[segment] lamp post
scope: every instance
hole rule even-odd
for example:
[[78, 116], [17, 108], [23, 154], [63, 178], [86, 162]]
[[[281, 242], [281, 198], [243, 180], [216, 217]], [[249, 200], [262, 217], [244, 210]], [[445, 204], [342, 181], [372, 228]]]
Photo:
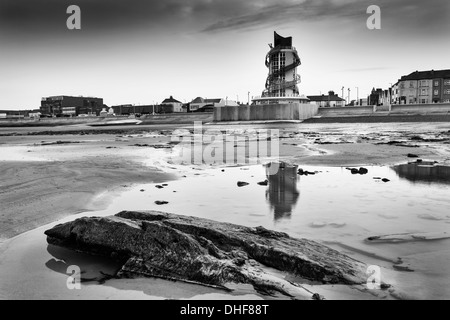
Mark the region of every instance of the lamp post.
[[248, 104], [249, 106], [250, 96], [250, 91], [248, 91]]
[[393, 104], [392, 103], [392, 87], [393, 87], [392, 83], [390, 83], [389, 92], [389, 105]]
[[359, 107], [359, 87], [356, 87], [357, 91], [357, 104]]
[[341, 98], [344, 99], [344, 91], [345, 87], [343, 85], [342, 90], [342, 94]]

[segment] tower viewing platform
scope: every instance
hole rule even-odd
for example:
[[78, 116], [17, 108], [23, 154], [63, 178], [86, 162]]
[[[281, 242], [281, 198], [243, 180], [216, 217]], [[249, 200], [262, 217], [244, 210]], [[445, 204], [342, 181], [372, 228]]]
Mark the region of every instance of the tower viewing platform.
[[269, 71], [265, 85], [265, 89], [259, 97], [253, 97], [251, 105], [242, 105], [237, 107], [227, 106], [214, 108], [214, 121], [274, 121], [296, 120], [301, 121], [317, 115], [318, 111], [318, 105], [311, 103], [306, 96], [300, 95], [298, 85], [301, 81], [301, 77], [297, 72], [297, 67], [301, 65], [301, 61], [296, 48], [292, 46], [292, 37], [283, 37], [274, 32], [274, 43], [269, 45], [270, 49], [265, 58], [265, 64]]

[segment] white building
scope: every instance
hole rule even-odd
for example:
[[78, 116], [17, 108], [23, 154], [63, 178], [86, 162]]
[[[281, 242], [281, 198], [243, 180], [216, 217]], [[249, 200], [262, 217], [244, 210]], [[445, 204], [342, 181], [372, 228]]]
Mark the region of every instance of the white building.
[[189, 105], [189, 109], [191, 112], [196, 111], [202, 108], [224, 107], [225, 106], [239, 106], [237, 105], [239, 104], [232, 100], [223, 99], [221, 98], [209, 99], [205, 99], [201, 97], [198, 97], [192, 101]]

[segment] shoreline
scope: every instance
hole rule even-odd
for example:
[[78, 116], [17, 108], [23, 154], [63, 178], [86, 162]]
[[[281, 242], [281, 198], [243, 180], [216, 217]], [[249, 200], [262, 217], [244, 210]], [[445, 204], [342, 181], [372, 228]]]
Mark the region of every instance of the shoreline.
[[315, 117], [303, 121], [304, 124], [322, 123], [320, 124], [333, 123], [391, 123], [415, 123], [438, 122], [446, 122], [450, 123], [450, 115], [446, 114], [430, 114], [426, 115], [416, 114], [407, 115], [403, 114], [390, 114], [386, 115], [381, 115], [359, 116], [347, 116], [325, 117]]

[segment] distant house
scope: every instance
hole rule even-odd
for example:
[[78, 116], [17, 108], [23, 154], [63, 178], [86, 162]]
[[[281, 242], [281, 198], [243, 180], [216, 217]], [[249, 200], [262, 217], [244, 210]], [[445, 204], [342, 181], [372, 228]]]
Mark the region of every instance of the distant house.
[[189, 111], [192, 112], [205, 112], [212, 111], [214, 107], [234, 106], [238, 106], [238, 105], [235, 101], [223, 99], [221, 98], [209, 99], [205, 99], [201, 97], [196, 97], [189, 105]]
[[320, 107], [344, 107], [346, 103], [346, 100], [340, 97], [332, 91], [328, 91], [328, 95], [308, 96], [306, 97], [309, 98], [311, 103], [315, 103], [316, 104]]
[[376, 88], [373, 88], [371, 93], [368, 97], [368, 105], [373, 106], [379, 106], [383, 104], [383, 102], [384, 90], [380, 88], [374, 89]]
[[398, 93], [395, 98], [394, 103], [403, 104], [417, 104], [440, 103], [450, 103], [450, 69], [445, 70], [439, 70], [417, 71], [411, 73], [411, 74], [403, 76], [398, 81], [396, 85], [397, 87]]
[[173, 96], [169, 96], [171, 97], [166, 99], [161, 103], [161, 112], [164, 113], [179, 113], [183, 112], [183, 103], [173, 98]]
[[29, 110], [0, 110], [0, 119], [21, 119], [29, 116]]

